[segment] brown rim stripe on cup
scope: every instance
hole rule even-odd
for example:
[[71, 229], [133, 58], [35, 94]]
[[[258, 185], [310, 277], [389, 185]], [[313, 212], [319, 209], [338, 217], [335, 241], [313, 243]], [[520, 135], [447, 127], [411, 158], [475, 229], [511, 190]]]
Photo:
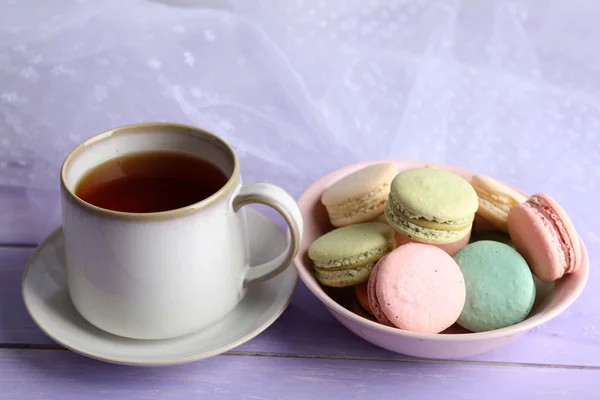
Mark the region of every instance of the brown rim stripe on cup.
[[[60, 180], [61, 188], [67, 196], [68, 201], [74, 202], [91, 212], [110, 217], [131, 220], [160, 220], [187, 215], [200, 210], [222, 199], [238, 185], [240, 177], [239, 164], [237, 156], [229, 144], [217, 136], [200, 128], [181, 124], [156, 122], [158, 123], [143, 123], [127, 125], [110, 129], [93, 136], [75, 147], [63, 162], [60, 171]], [[170, 132], [208, 139], [225, 150], [231, 155], [233, 162], [233, 170], [227, 182], [215, 193], [202, 201], [180, 208], [166, 211], [147, 213], [137, 213], [114, 211], [95, 206], [79, 198], [66, 184], [66, 170], [73, 159], [85, 149], [94, 144], [111, 138], [117, 135], [143, 133], [148, 133], [153, 131]]]

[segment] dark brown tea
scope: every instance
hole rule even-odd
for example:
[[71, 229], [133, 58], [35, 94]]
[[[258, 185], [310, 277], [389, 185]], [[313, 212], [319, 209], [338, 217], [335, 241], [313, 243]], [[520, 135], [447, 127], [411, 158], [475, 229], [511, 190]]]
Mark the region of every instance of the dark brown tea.
[[166, 211], [184, 207], [201, 201], [214, 194], [224, 186], [228, 178], [219, 168], [207, 161], [181, 153], [164, 151], [131, 154], [110, 160], [96, 167], [85, 174], [76, 188], [75, 193], [79, 198], [98, 207], [116, 211], [135, 213], [146, 213]]

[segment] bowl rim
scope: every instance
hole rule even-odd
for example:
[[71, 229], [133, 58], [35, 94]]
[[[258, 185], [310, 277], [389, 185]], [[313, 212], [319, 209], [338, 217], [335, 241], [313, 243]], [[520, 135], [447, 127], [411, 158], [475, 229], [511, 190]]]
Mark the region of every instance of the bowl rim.
[[[299, 277], [311, 292], [317, 298], [331, 311], [366, 328], [390, 335], [399, 337], [423, 340], [458, 342], [486, 340], [495, 339], [524, 333], [553, 319], [564, 311], [574, 303], [584, 290], [589, 276], [589, 256], [583, 239], [579, 236], [582, 253], [581, 263], [577, 271], [567, 278], [576, 279], [574, 287], [563, 300], [546, 312], [543, 310], [519, 323], [504, 328], [483, 332], [475, 332], [458, 334], [440, 333], [434, 334], [413, 332], [387, 326], [364, 318], [347, 309], [329, 296], [309, 271], [310, 266], [306, 266], [302, 259], [304, 252], [297, 254], [293, 261]], [[380, 159], [382, 160], [365, 161], [341, 167], [323, 176], [308, 186], [298, 198], [297, 202], [303, 214], [306, 207], [307, 199], [317, 187], [327, 187], [326, 182], [333, 181], [333, 177], [339, 174], [340, 178], [354, 171], [372, 164], [391, 162], [395, 164], [410, 164], [416, 166], [432, 166], [443, 169], [464, 174], [473, 175], [473, 171], [445, 164], [407, 159]], [[306, 237], [304, 237], [300, 247], [304, 248]], [[521, 190], [514, 188], [522, 193], [528, 195]], [[404, 170], [400, 166], [399, 171]]]

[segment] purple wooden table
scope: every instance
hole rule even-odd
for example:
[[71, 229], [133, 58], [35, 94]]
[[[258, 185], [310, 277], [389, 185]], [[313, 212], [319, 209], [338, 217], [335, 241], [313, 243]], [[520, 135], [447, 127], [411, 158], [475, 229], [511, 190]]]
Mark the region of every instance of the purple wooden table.
[[[437, 399], [441, 396], [467, 399], [521, 397], [527, 394], [546, 399], [574, 399], [597, 398], [600, 388], [600, 318], [596, 300], [600, 285], [597, 274], [592, 273], [589, 285], [578, 302], [557, 319], [499, 350], [472, 359], [441, 361], [420, 360], [401, 356], [375, 347], [355, 336], [336, 322], [301, 283], [290, 306], [280, 319], [258, 337], [226, 354], [188, 365], [151, 369], [117, 366], [89, 359], [61, 348], [44, 335], [26, 314], [20, 295], [20, 280], [24, 264], [34, 249], [36, 222], [27, 218], [30, 213], [18, 191], [1, 187], [0, 192], [0, 325], [0, 399], [94, 399], [109, 396], [126, 399], [214, 398], [229, 399], [399, 398]], [[599, 245], [590, 246], [591, 255], [598, 254]]]
[[[76, 0], [2, 0], [0, 7], [0, 399], [292, 399], [507, 399], [596, 399], [600, 397], [600, 276], [596, 273], [600, 252], [598, 201], [600, 190], [600, 66], [598, 2], [587, 0], [532, 2], [379, 0], [158, 0]], [[21, 273], [36, 244], [58, 224], [57, 169], [66, 153], [84, 138], [117, 125], [157, 120], [179, 122], [204, 127], [229, 140], [239, 153], [245, 183], [267, 180], [285, 187], [297, 197], [313, 180], [345, 164], [372, 159], [407, 158], [450, 164], [492, 175], [528, 192], [547, 192], [566, 207], [589, 250], [591, 272], [588, 286], [575, 304], [556, 319], [497, 351], [469, 359], [438, 361], [412, 359], [374, 347], [341, 327], [301, 283], [290, 306], [280, 319], [258, 337], [224, 355], [183, 366], [146, 369], [105, 364], [61, 349], [40, 331], [26, 313], [20, 295]]]

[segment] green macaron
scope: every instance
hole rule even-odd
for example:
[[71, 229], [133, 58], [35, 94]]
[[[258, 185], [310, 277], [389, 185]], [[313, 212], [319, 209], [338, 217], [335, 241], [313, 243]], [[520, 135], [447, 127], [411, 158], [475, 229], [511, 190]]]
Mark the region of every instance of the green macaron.
[[309, 248], [308, 255], [313, 262], [315, 269], [315, 275], [318, 281], [325, 286], [338, 287], [352, 286], [367, 281], [375, 264], [379, 259], [393, 250], [396, 246], [394, 231], [386, 224], [379, 222], [368, 222], [342, 227], [329, 232], [315, 240]]
[[524, 320], [530, 312], [535, 301], [536, 291], [533, 275], [525, 259], [513, 248], [503, 243], [483, 240], [470, 244], [459, 250], [453, 257], [459, 266], [464, 276], [466, 287], [466, 300], [462, 313], [456, 322], [462, 327], [474, 332], [481, 332], [504, 328], [515, 324]]
[[466, 237], [471, 230], [475, 213], [478, 208], [478, 197], [472, 186], [462, 177], [445, 170], [428, 168], [415, 168], [400, 172], [391, 183], [391, 189], [385, 212], [389, 224], [397, 231], [411, 239], [427, 243], [438, 244], [453, 243]]

